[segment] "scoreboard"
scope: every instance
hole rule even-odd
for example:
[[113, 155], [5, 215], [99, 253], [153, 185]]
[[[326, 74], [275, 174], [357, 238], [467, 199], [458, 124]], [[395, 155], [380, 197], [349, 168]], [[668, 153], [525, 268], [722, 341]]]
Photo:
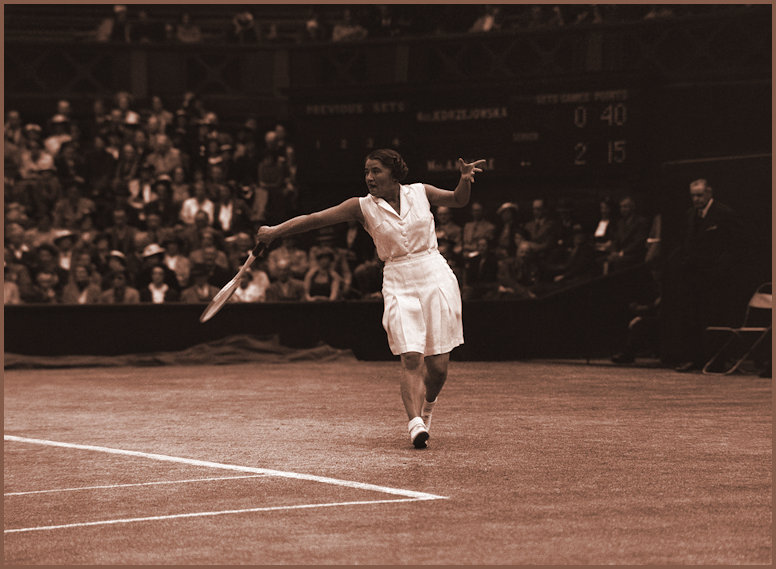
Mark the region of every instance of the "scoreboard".
[[543, 178], [616, 179], [627, 176], [639, 165], [641, 114], [638, 90], [625, 87], [602, 89], [534, 90], [528, 93], [490, 91], [458, 93], [407, 92], [394, 96], [333, 96], [291, 101], [292, 116], [296, 127], [296, 141], [301, 159], [318, 175], [343, 174], [343, 168], [352, 168], [360, 178], [364, 155], [376, 147], [394, 147], [407, 158], [413, 180], [449, 179], [459, 156], [465, 159], [486, 159], [488, 171], [498, 178], [529, 176]]

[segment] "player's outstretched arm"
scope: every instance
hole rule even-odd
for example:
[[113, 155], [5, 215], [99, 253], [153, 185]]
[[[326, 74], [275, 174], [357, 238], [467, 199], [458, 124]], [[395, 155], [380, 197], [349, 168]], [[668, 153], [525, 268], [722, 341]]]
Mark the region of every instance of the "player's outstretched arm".
[[302, 233], [335, 224], [355, 220], [364, 223], [359, 203], [359, 197], [350, 198], [335, 206], [316, 212], [295, 217], [274, 226], [261, 226], [257, 233], [257, 241], [268, 244], [275, 240], [291, 235]]
[[482, 159], [467, 164], [462, 158], [458, 158], [458, 167], [461, 174], [459, 181], [454, 191], [441, 189], [429, 184], [424, 184], [429, 202], [433, 205], [437, 206], [456, 207], [463, 207], [467, 205], [469, 201], [471, 193], [471, 184], [474, 183], [475, 173], [483, 171], [481, 166], [485, 164], [486, 160]]

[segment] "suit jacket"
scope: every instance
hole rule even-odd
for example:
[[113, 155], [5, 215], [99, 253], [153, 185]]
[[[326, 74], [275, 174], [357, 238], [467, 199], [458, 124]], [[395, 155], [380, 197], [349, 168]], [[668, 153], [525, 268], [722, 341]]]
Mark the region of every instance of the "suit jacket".
[[202, 303], [209, 302], [219, 291], [220, 289], [208, 283], [205, 294], [201, 294], [197, 286], [193, 285], [183, 290], [180, 298], [182, 303]]
[[250, 232], [252, 228], [250, 220], [250, 209], [244, 200], [236, 199], [232, 201], [232, 215], [230, 228], [227, 231], [223, 226], [220, 220], [220, 215], [222, 206], [220, 202], [215, 202], [213, 227], [227, 235], [235, 234], [241, 231], [246, 231]]
[[[69, 283], [64, 287], [62, 297], [62, 304], [79, 304], [79, 298], [82, 292], [75, 283]], [[86, 299], [85, 304], [96, 304], [100, 302], [100, 296], [102, 292], [101, 287], [95, 284], [91, 284], [86, 287]]]
[[632, 262], [640, 262], [644, 260], [646, 253], [646, 240], [648, 236], [650, 227], [647, 219], [639, 215], [635, 214], [628, 218], [622, 218], [618, 220], [615, 228], [613, 244], [613, 249], [624, 253], [622, 260]]
[[537, 219], [526, 222], [524, 228], [528, 235], [528, 240], [537, 245], [537, 251], [545, 251], [553, 248], [557, 245], [560, 234], [560, 226], [556, 220], [551, 218], [543, 218], [540, 223]]
[[491, 284], [496, 284], [498, 271], [498, 261], [495, 255], [489, 253], [485, 255], [484, 259], [479, 255], [467, 259], [464, 272], [464, 284], [468, 286]]
[[736, 213], [726, 205], [714, 200], [711, 204], [705, 218], [700, 218], [694, 207], [688, 210], [686, 216], [686, 223], [682, 246], [682, 259], [685, 265], [692, 270], [713, 274], [723, 274], [732, 270], [737, 261], [746, 248], [746, 243], [744, 226]]
[[138, 304], [140, 301], [139, 293], [137, 289], [127, 286], [125, 290], [124, 297], [120, 302], [116, 300], [114, 289], [111, 288], [103, 292], [100, 297], [100, 302], [110, 304]]

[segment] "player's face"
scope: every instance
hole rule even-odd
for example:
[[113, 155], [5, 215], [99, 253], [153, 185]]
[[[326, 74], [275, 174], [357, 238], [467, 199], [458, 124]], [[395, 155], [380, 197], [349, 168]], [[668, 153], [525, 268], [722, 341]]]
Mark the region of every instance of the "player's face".
[[378, 160], [370, 159], [366, 161], [364, 170], [365, 180], [369, 193], [377, 197], [384, 197], [390, 194], [396, 183], [389, 168]]

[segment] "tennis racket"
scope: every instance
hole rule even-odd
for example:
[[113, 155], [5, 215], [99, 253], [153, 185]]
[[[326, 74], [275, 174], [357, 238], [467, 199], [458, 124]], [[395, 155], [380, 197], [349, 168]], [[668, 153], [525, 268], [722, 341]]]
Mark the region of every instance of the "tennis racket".
[[260, 242], [253, 249], [245, 262], [234, 277], [225, 285], [221, 289], [213, 298], [200, 316], [199, 320], [202, 324], [207, 321], [220, 311], [220, 310], [233, 294], [239, 285], [242, 276], [250, 267], [257, 257], [262, 255], [266, 248], [265, 244]]

